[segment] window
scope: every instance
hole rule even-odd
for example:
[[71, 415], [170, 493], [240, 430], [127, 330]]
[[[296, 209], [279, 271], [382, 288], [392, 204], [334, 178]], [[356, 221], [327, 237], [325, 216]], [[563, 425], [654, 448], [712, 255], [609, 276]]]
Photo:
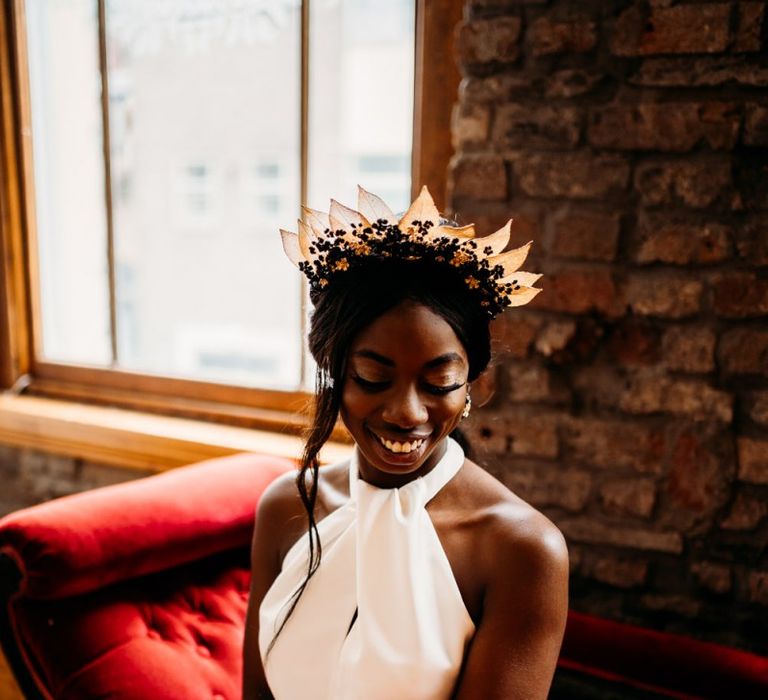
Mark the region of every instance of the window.
[[[448, 144], [447, 121], [457, 82], [440, 81], [444, 101], [433, 99], [438, 82], [428, 83], [428, 71], [445, 63], [461, 4], [439, 14], [412, 0], [212, 0], [155, 2], [151, 0], [15, 0], [3, 6], [2, 66], [14, 80], [3, 80], [3, 102], [15, 108], [2, 114], [3, 125], [24, 136], [2, 166], [6, 169], [1, 203], [17, 214], [3, 231], [5, 261], [14, 273], [6, 279], [0, 359], [6, 386], [25, 376], [31, 393], [78, 398], [257, 424], [279, 422], [273, 412], [294, 410], [305, 403], [306, 363], [302, 346], [303, 290], [300, 277], [284, 258], [276, 228], [296, 220], [302, 202], [324, 209], [330, 196], [354, 206], [358, 182], [403, 209], [411, 199], [412, 180], [441, 189], [447, 158], [434, 158], [434, 141]], [[423, 137], [423, 126], [440, 104], [443, 126]], [[444, 48], [427, 63], [422, 54], [430, 42]], [[439, 173], [438, 186], [426, 176], [431, 166]]]

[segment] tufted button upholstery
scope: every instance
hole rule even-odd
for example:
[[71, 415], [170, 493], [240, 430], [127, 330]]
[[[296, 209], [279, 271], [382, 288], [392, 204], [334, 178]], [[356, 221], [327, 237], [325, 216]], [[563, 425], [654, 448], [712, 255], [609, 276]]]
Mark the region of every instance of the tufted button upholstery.
[[[249, 549], [255, 509], [260, 493], [276, 475], [292, 467], [291, 462], [254, 455], [237, 455], [146, 479], [137, 494], [134, 482], [71, 497], [68, 510], [52, 503], [30, 509], [29, 522], [18, 512], [5, 531], [0, 520], [0, 547], [18, 561], [33, 586], [24, 587], [11, 606], [14, 638], [34, 687], [59, 700], [81, 700], [96, 697], [112, 700], [239, 700], [241, 694], [242, 644], [250, 578]], [[87, 549], [88, 572], [78, 572], [74, 557]], [[122, 493], [133, 506], [144, 497], [151, 506], [126, 512]], [[74, 580], [57, 580], [71, 569]], [[106, 521], [87, 521], [95, 513]], [[61, 531], [67, 531], [71, 540], [63, 541]], [[69, 514], [59, 526], [56, 517]], [[44, 534], [55, 531], [52, 542]], [[165, 555], [170, 566], [161, 566]]]

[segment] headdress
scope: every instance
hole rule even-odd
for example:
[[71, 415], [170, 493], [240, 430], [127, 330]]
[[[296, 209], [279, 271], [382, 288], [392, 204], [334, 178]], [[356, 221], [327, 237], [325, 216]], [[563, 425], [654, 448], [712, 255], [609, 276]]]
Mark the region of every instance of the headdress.
[[525, 305], [542, 290], [532, 286], [542, 275], [519, 270], [527, 256], [531, 243], [504, 253], [510, 237], [511, 218], [498, 232], [476, 239], [474, 226], [452, 226], [441, 224], [440, 215], [426, 186], [399, 220], [380, 198], [358, 187], [358, 212], [332, 200], [328, 214], [304, 207], [304, 221], [298, 220], [298, 234], [281, 229], [283, 247], [288, 257], [309, 279], [311, 297], [319, 294], [335, 276], [373, 259], [429, 260], [455, 268], [468, 288], [477, 294], [480, 305], [491, 318], [508, 306]]

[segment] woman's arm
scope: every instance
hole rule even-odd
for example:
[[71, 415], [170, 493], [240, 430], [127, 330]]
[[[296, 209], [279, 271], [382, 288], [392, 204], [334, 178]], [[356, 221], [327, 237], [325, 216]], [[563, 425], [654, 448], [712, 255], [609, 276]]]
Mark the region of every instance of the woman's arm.
[[454, 700], [545, 700], [548, 695], [559, 655], [568, 612], [568, 584], [569, 574], [567, 545], [560, 531], [545, 517], [538, 514], [522, 536], [518, 526], [500, 524], [494, 527], [495, 534], [487, 543], [486, 561], [492, 567], [486, 591], [482, 619], [471, 644], [455, 694]]
[[257, 510], [251, 553], [251, 579], [243, 647], [243, 663], [242, 696], [243, 700], [273, 700], [273, 695], [269, 689], [261, 659], [258, 641], [259, 635], [259, 607], [264, 597], [280, 571], [281, 566], [278, 534], [280, 526], [287, 521], [286, 504], [295, 499], [296, 489], [293, 480], [293, 473], [279, 476], [262, 494]]

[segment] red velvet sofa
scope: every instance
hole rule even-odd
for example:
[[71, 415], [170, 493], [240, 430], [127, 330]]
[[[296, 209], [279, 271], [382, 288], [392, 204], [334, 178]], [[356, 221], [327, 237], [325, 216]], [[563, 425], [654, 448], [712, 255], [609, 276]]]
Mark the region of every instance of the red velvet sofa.
[[[10, 514], [0, 521], [0, 641], [19, 684], [28, 698], [131, 700], [235, 700], [240, 697], [241, 646], [249, 580], [249, 547], [255, 511], [261, 492], [274, 477], [293, 466], [286, 460], [244, 453], [208, 461], [136, 481], [66, 497]], [[583, 678], [578, 697], [606, 697], [606, 683], [621, 697], [728, 698], [768, 698], [768, 659], [741, 651], [594, 617], [571, 611], [557, 673]], [[556, 681], [552, 697], [575, 698]]]

